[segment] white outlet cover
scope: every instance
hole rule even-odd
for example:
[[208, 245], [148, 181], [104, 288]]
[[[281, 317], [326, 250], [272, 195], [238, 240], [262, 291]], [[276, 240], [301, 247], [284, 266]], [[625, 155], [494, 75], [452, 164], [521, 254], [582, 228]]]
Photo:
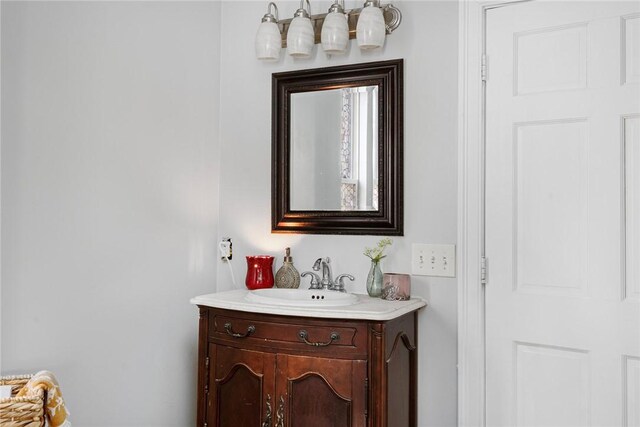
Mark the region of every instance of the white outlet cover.
[[418, 275], [444, 277], [455, 277], [456, 266], [455, 245], [445, 244], [412, 244], [412, 255], [411, 259], [412, 275]]

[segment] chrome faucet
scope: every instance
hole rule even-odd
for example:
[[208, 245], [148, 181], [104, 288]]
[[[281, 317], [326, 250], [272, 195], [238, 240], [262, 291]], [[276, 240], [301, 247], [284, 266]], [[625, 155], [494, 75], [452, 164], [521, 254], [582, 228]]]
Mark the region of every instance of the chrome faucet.
[[334, 286], [334, 282], [333, 282], [331, 269], [330, 262], [330, 257], [324, 258], [318, 258], [315, 262], [312, 268], [315, 271], [319, 271], [322, 267], [322, 278], [320, 282], [322, 289], [327, 289], [331, 290]]
[[[332, 277], [332, 272], [330, 262], [330, 257], [318, 258], [314, 263], [312, 268], [315, 272], [309, 271], [301, 273], [301, 277], [311, 276], [310, 289], [315, 290], [330, 290], [342, 292], [346, 292], [344, 282], [344, 278], [347, 278], [351, 280], [355, 280], [354, 276], [347, 274], [342, 274], [336, 277], [335, 283]], [[322, 269], [322, 280], [319, 276], [316, 272], [319, 272]]]

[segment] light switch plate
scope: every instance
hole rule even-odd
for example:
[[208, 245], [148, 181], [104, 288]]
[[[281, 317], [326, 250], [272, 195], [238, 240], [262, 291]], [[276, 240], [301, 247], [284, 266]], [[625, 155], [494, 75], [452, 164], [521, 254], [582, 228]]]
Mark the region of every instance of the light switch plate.
[[451, 245], [445, 244], [441, 245], [437, 244], [412, 244], [412, 275], [418, 275], [448, 277], [455, 277], [456, 266], [455, 253], [455, 245]]

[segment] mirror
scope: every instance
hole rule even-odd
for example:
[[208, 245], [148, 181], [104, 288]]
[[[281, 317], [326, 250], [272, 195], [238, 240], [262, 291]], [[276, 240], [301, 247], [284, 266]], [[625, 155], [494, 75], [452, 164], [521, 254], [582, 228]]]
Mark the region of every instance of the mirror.
[[403, 60], [393, 60], [370, 63], [279, 73], [273, 74], [272, 115], [273, 124], [272, 141], [272, 232], [336, 234], [403, 235], [402, 178], [402, 84]]

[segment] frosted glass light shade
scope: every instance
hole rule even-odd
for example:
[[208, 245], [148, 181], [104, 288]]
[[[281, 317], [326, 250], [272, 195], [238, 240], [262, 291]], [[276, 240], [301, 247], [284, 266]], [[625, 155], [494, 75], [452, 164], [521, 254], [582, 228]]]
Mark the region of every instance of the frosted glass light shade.
[[307, 17], [297, 16], [291, 21], [287, 35], [287, 50], [290, 56], [301, 58], [307, 58], [311, 56], [312, 49], [314, 45], [314, 31], [310, 19]]
[[321, 41], [323, 49], [326, 53], [335, 54], [341, 54], [346, 52], [349, 36], [349, 31], [347, 17], [344, 13], [332, 12], [325, 17], [321, 32]]
[[255, 40], [255, 47], [256, 57], [261, 60], [276, 60], [279, 58], [282, 41], [280, 32], [278, 26], [275, 22], [262, 22], [258, 29]]
[[371, 5], [370, 5], [362, 9], [356, 27], [356, 35], [358, 46], [362, 49], [375, 49], [383, 46], [386, 33], [386, 28], [383, 14], [381, 8]]

